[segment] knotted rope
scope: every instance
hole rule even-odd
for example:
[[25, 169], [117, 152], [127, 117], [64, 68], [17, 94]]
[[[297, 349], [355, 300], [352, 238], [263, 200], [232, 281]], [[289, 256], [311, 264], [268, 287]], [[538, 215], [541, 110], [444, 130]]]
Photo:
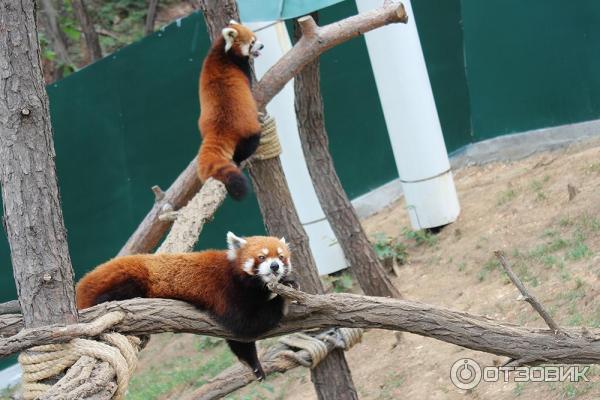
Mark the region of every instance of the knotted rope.
[[326, 343], [329, 342], [336, 348], [343, 349], [347, 351], [362, 339], [363, 329], [359, 328], [340, 328], [328, 330], [314, 337], [304, 333], [296, 333], [282, 337], [279, 341], [289, 347], [289, 348], [303, 350], [308, 353], [309, 359], [304, 358], [294, 351], [281, 351], [282, 356], [291, 358], [299, 364], [306, 367], [313, 368], [321, 362], [329, 354], [329, 349]]
[[[127, 391], [129, 379], [135, 370], [137, 362], [137, 357], [141, 344], [141, 339], [133, 336], [125, 336], [119, 333], [101, 333], [97, 339], [88, 339], [76, 338], [67, 343], [36, 346], [19, 355], [19, 362], [23, 370], [22, 383], [23, 399], [32, 400], [43, 394], [53, 386], [41, 382], [57, 375], [69, 368], [82, 356], [88, 356], [106, 362], [114, 369], [117, 383], [117, 389], [113, 397], [115, 399], [122, 399]], [[107, 314], [93, 323], [89, 324], [89, 328], [83, 330], [82, 336], [92, 335], [99, 330], [104, 331], [123, 319], [123, 314], [119, 312]]]
[[278, 136], [276, 123], [274, 118], [267, 114], [260, 114], [259, 117], [261, 121], [262, 129], [259, 146], [254, 155], [255, 159], [265, 160], [279, 156], [282, 151]]

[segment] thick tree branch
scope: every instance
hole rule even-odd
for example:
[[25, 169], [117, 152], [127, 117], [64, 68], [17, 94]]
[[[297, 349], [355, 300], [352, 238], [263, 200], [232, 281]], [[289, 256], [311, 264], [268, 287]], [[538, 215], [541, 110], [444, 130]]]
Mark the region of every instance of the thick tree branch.
[[[273, 290], [298, 302], [291, 305], [289, 314], [278, 327], [260, 338], [277, 336], [293, 332], [334, 327], [374, 328], [409, 332], [475, 350], [527, 361], [530, 365], [541, 362], [571, 364], [600, 363], [600, 329], [565, 328], [561, 337], [548, 329], [523, 327], [480, 316], [414, 301], [347, 294], [312, 295], [282, 286], [278, 286]], [[164, 299], [133, 299], [127, 301], [104, 303], [83, 311], [80, 317], [80, 321], [89, 322], [109, 312], [119, 311], [124, 314], [124, 319], [112, 328], [116, 331], [128, 334], [141, 335], [163, 332], [184, 332], [228, 338], [234, 338], [208, 316], [187, 303]], [[28, 347], [44, 343], [57, 343], [67, 341], [73, 336], [63, 327], [53, 326], [32, 329], [20, 334], [18, 345], [10, 338], [0, 340], [0, 356], [5, 356]], [[0, 315], [0, 336], [16, 335], [23, 327], [20, 315]]]
[[[261, 109], [300, 71], [302, 67], [330, 48], [359, 35], [387, 24], [408, 21], [402, 3], [392, 3], [366, 13], [347, 18], [338, 22], [314, 29], [318, 34], [300, 41], [266, 73], [264, 77], [254, 86], [254, 93], [258, 104]], [[125, 245], [120, 251], [118, 255], [152, 252], [171, 225], [171, 221], [161, 221], [159, 217], [165, 204], [169, 204], [176, 210], [184, 206], [198, 191], [201, 185], [197, 176], [197, 162], [195, 157], [166, 192], [163, 200], [155, 204]], [[212, 13], [201, 4], [204, 13]], [[221, 195], [226, 196], [225, 192], [221, 190]], [[212, 37], [218, 33], [210, 32]]]

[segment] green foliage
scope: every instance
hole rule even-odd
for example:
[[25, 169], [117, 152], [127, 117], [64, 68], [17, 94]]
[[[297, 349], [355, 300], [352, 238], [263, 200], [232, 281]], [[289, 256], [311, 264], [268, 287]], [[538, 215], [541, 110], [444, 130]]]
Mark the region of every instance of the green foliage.
[[420, 230], [416, 231], [405, 228], [403, 232], [404, 237], [408, 240], [414, 240], [417, 246], [426, 245], [432, 247], [436, 245], [438, 240], [437, 236], [436, 236], [427, 230]]
[[514, 199], [516, 198], [518, 193], [515, 189], [511, 188], [508, 189], [504, 191], [503, 191], [498, 194], [497, 202], [497, 206], [501, 206], [509, 203]]
[[373, 247], [377, 257], [381, 260], [392, 258], [400, 265], [402, 265], [406, 263], [408, 256], [406, 246], [398, 240], [379, 232], [373, 235]]
[[223, 370], [234, 363], [234, 357], [226, 346], [221, 346], [221, 349], [208, 360], [203, 360], [202, 357], [207, 357], [201, 353], [194, 354], [189, 357], [181, 357], [154, 365], [150, 369], [135, 375], [130, 382], [127, 400], [149, 400], [156, 399], [169, 393], [177, 387], [189, 386], [198, 387], [207, 382], [207, 380], [215, 376]]
[[330, 276], [329, 279], [332, 285], [334, 292], [339, 293], [350, 291], [354, 286], [354, 281], [352, 275], [345, 271]]

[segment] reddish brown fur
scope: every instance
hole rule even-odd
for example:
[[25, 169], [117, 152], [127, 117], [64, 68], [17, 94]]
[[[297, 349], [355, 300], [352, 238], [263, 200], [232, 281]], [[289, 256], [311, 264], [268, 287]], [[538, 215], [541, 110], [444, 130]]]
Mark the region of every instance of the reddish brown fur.
[[252, 31], [242, 25], [228, 25], [238, 32], [231, 49], [226, 54], [225, 49], [225, 39], [221, 36], [215, 40], [211, 49], [204, 62], [200, 78], [200, 97], [201, 115], [199, 121], [199, 127], [203, 139], [198, 158], [200, 179], [204, 182], [211, 176], [227, 184], [231, 176], [235, 176], [239, 179], [243, 178], [239, 169], [232, 161], [236, 147], [243, 139], [260, 134], [261, 128], [258, 119], [258, 110], [251, 89], [249, 75], [248, 57], [243, 56], [240, 52], [240, 46], [250, 43], [254, 37]]
[[148, 254], [119, 257], [100, 265], [83, 277], [76, 286], [76, 302], [79, 309], [87, 308], [97, 304], [98, 297], [110, 289], [118, 286], [128, 279], [134, 279], [147, 289], [146, 297], [157, 298], [171, 298], [185, 301], [198, 305], [222, 316], [226, 311], [228, 305], [224, 303], [224, 294], [230, 287], [232, 280], [232, 274], [247, 274], [242, 270], [244, 261], [251, 257], [257, 260], [263, 248], [269, 249], [269, 257], [277, 257], [278, 248], [282, 248], [287, 262], [289, 262], [289, 250], [279, 239], [272, 237], [255, 236], [246, 238], [247, 244], [240, 250], [234, 263], [229, 261], [225, 250], [212, 250], [190, 253], [152, 255]]
[[[274, 278], [272, 270], [280, 274], [277, 279], [284, 284], [295, 285], [287, 276], [291, 267], [289, 263], [289, 251], [284, 241], [276, 238], [258, 236], [242, 239], [228, 233], [229, 251], [214, 250], [192, 253], [149, 255], [135, 255], [116, 258], [100, 265], [81, 279], [76, 288], [77, 308], [83, 309], [105, 301], [126, 299], [134, 297], [157, 297], [183, 300], [211, 313], [225, 327], [237, 336], [251, 338], [268, 331], [277, 325], [285, 313], [285, 300], [272, 294], [265, 286], [265, 281]], [[265, 374], [257, 355], [255, 341], [244, 342], [228, 339], [227, 343], [237, 357], [251, 367], [258, 379], [265, 379]], [[274, 264], [283, 263], [283, 268], [273, 268]]]

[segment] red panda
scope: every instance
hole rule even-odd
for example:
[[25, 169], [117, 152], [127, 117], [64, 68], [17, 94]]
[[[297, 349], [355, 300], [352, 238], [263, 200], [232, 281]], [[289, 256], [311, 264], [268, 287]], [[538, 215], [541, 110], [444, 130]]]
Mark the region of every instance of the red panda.
[[[266, 284], [273, 279], [290, 286], [298, 287], [290, 278], [291, 266], [289, 250], [284, 238], [257, 236], [241, 238], [229, 232], [227, 236], [228, 250], [209, 250], [200, 252], [173, 254], [148, 254], [117, 257], [97, 267], [82, 278], [76, 286], [76, 300], [78, 309], [84, 309], [103, 302], [137, 297], [174, 299], [186, 301], [207, 312], [236, 336], [251, 339], [272, 329], [280, 322], [287, 309], [286, 301], [267, 289]], [[249, 366], [259, 380], [265, 379], [265, 374], [258, 359], [255, 342], [241, 342], [227, 339], [228, 346], [238, 358]]]
[[263, 46], [250, 29], [232, 20], [229, 25], [222, 30], [222, 35], [216, 39], [204, 61], [200, 76], [199, 92], [201, 114], [199, 120], [199, 127], [203, 140], [199, 151], [198, 162], [199, 177], [203, 182], [212, 177], [223, 182], [232, 198], [239, 200], [245, 196], [248, 190], [248, 183], [238, 166], [255, 152], [259, 144], [261, 128], [258, 118], [257, 106], [251, 91], [252, 74], [250, 68], [250, 57], [257, 57]]

